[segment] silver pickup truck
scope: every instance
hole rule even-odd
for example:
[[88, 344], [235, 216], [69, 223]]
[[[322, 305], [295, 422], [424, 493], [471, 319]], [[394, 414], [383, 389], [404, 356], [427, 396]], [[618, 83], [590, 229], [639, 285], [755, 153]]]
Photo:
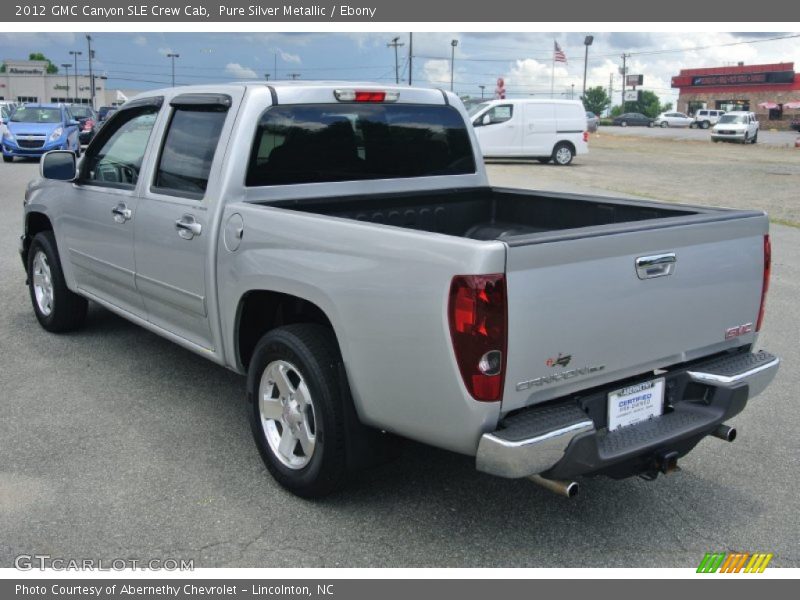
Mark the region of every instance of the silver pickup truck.
[[78, 165], [72, 152], [50, 152], [41, 161], [41, 176], [27, 187], [20, 249], [35, 314], [44, 329], [61, 333], [81, 326], [90, 300], [246, 377], [251, 427], [267, 468], [282, 485], [302, 497], [321, 496], [339, 487], [357, 468], [391, 454], [393, 442], [404, 437], [475, 457], [477, 470], [507, 478], [529, 478], [566, 496], [575, 492], [579, 475], [654, 476], [667, 472], [706, 435], [732, 440], [736, 431], [725, 423], [771, 382], [779, 359], [755, 348], [771, 269], [768, 221], [765, 213], [491, 187], [468, 118], [456, 95], [438, 90], [342, 83], [258, 82], [158, 90], [140, 95], [123, 106], [98, 133]]

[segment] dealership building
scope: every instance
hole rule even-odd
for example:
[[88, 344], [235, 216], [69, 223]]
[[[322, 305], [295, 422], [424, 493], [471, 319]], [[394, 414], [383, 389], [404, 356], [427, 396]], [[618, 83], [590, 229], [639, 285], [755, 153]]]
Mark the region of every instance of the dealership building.
[[[58, 102], [86, 104], [90, 103], [91, 85], [89, 76], [84, 74], [75, 75], [71, 69], [60, 68], [58, 74], [47, 74], [49, 62], [45, 61], [17, 60], [5, 60], [1, 62], [5, 68], [0, 74], [0, 100], [22, 103], [53, 103]], [[106, 77], [98, 73], [94, 75], [95, 87], [95, 107], [120, 104], [138, 92], [113, 89], [106, 89]]]
[[794, 71], [794, 63], [783, 63], [752, 65], [739, 64], [735, 66], [681, 70], [680, 74], [672, 78], [672, 87], [679, 89], [677, 110], [690, 115], [703, 108], [728, 111], [739, 110], [755, 112], [763, 127], [787, 129], [791, 120], [800, 116], [800, 111], [784, 108], [785, 103], [800, 101], [800, 75]]

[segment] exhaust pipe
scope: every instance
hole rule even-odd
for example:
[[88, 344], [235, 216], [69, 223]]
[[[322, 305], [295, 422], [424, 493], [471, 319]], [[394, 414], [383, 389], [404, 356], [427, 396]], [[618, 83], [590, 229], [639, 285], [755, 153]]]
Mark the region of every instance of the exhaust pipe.
[[569, 498], [576, 496], [579, 490], [579, 484], [574, 481], [569, 481], [553, 480], [545, 478], [539, 475], [530, 475], [528, 479], [540, 486], [559, 495]]
[[724, 424], [720, 424], [712, 433], [713, 436], [725, 441], [729, 442], [733, 442], [737, 436], [737, 432], [736, 428]]

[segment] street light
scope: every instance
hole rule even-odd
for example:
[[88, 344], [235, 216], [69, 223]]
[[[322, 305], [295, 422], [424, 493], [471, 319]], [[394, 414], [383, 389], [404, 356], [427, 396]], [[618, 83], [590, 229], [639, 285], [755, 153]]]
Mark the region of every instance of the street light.
[[588, 51], [593, 42], [593, 36], [587, 35], [584, 40], [585, 48], [584, 74], [583, 81], [583, 89], [582, 100], [585, 101], [586, 87], [587, 71], [588, 61]]
[[69, 74], [68, 72], [70, 67], [73, 66], [69, 63], [62, 63], [60, 66], [65, 69], [66, 94], [67, 101], [69, 102], [70, 98]]
[[480, 85], [478, 86], [481, 90], [481, 98], [483, 101], [484, 97], [484, 90], [486, 86], [484, 85]]
[[171, 59], [171, 75], [172, 87], [175, 87], [175, 59], [180, 57], [180, 55], [176, 53], [167, 53], [166, 57]]
[[76, 94], [75, 98], [76, 102], [80, 95], [79, 91], [78, 80], [78, 65], [77, 67], [78, 60], [78, 56], [82, 55], [82, 51], [70, 51], [69, 54], [74, 56], [74, 62], [75, 70], [74, 74]]
[[455, 49], [458, 44], [458, 40], [454, 39], [451, 42], [451, 84], [450, 88], [452, 92], [454, 88], [454, 55]]

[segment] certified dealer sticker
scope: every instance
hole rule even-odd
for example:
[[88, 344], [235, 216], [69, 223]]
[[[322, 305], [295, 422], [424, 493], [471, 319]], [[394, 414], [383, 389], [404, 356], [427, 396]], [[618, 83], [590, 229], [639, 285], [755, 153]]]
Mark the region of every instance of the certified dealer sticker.
[[608, 394], [608, 430], [613, 431], [621, 427], [635, 424], [649, 419], [655, 416], [660, 416], [663, 412], [665, 378], [661, 378], [640, 383], [616, 390]]

